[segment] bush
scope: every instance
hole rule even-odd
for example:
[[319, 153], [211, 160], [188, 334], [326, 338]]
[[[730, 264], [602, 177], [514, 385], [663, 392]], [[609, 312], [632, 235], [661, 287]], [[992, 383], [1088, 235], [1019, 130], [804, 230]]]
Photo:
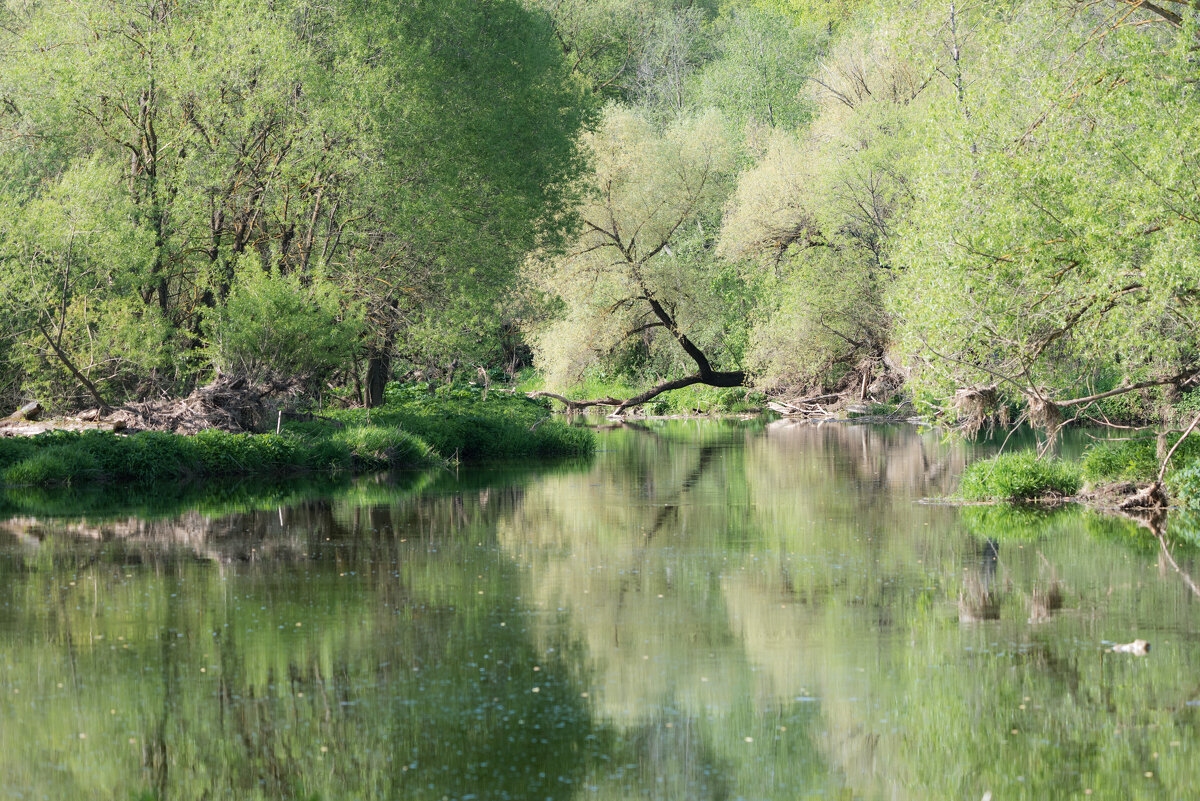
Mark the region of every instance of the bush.
[[534, 456], [587, 455], [594, 449], [594, 436], [590, 431], [552, 419], [544, 399], [533, 400], [521, 395], [491, 391], [484, 401], [480, 388], [470, 386], [433, 386], [422, 384], [390, 384], [385, 392], [386, 405], [369, 411], [360, 409], [331, 412], [331, 416], [352, 428], [365, 426], [369, 417], [371, 425], [407, 432], [425, 442], [442, 458], [474, 461]]
[[58, 445], [38, 452], [6, 469], [2, 475], [6, 484], [64, 484], [93, 475], [97, 472], [95, 460], [86, 453], [67, 446]]
[[336, 441], [344, 445], [352, 455], [354, 465], [364, 469], [381, 469], [391, 466], [409, 466], [429, 464], [434, 458], [433, 450], [428, 443], [403, 430], [376, 426], [365, 426], [346, 429], [335, 436]]
[[225, 305], [211, 314], [205, 329], [211, 340], [207, 350], [214, 365], [225, 374], [261, 375], [273, 372], [319, 380], [345, 361], [356, 346], [362, 329], [362, 323], [356, 311], [343, 309], [343, 299], [333, 285], [318, 277], [305, 284], [298, 274], [283, 275], [273, 270], [264, 270], [255, 254], [248, 254], [239, 268], [238, 278]]
[[1032, 451], [1004, 454], [971, 464], [962, 475], [961, 495], [968, 500], [998, 500], [1015, 501], [1054, 496], [1071, 496], [1078, 492], [1082, 484], [1082, 472], [1078, 465], [1053, 458], [1039, 459]]

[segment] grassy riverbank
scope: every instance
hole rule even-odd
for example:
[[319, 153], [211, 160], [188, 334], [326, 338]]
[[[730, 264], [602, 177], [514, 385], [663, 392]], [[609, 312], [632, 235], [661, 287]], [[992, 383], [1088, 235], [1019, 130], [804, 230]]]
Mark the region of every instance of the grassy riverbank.
[[[1077, 461], [1052, 458], [1038, 459], [1033, 451], [1007, 453], [975, 462], [964, 471], [960, 487], [962, 498], [969, 500], [994, 500], [1016, 502], [1038, 499], [1074, 496], [1082, 490], [1094, 490], [1116, 484], [1145, 484], [1156, 481], [1161, 464], [1155, 437], [1143, 439], [1096, 443], [1088, 448]], [[1167, 465], [1165, 483], [1172, 500], [1184, 505], [1197, 505], [1200, 500], [1200, 437], [1193, 435], [1179, 445]]]
[[99, 481], [130, 483], [174, 479], [341, 471], [366, 472], [394, 468], [423, 467], [449, 461], [590, 454], [595, 445], [592, 433], [552, 419], [547, 406], [517, 395], [492, 393], [485, 398], [474, 389], [432, 389], [420, 386], [389, 388], [386, 405], [372, 410], [342, 410], [329, 413], [330, 420], [287, 424], [279, 434], [233, 434], [212, 429], [189, 437], [161, 432], [144, 432], [128, 435], [105, 432], [55, 432], [34, 437], [0, 439], [0, 484], [44, 486]]

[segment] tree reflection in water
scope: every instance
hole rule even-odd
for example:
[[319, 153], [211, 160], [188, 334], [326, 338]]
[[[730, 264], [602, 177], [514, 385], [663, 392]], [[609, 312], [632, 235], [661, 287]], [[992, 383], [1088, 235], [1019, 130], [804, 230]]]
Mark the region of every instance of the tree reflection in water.
[[[1199, 780], [1194, 717], [1200, 686], [1188, 678], [1197, 654], [1189, 522], [1181, 519], [1156, 530], [1072, 508], [1049, 511], [921, 504], [920, 499], [949, 494], [971, 451], [906, 427], [688, 422], [609, 430], [595, 462], [534, 470], [507, 467], [334, 488], [278, 507], [252, 501], [242, 513], [131, 514], [114, 508], [86, 517], [25, 513], [0, 524], [0, 757], [7, 796], [206, 798], [809, 798], [1019, 798], [1175, 796]], [[1150, 656], [1103, 655], [1103, 646], [1138, 636], [1155, 642]]]

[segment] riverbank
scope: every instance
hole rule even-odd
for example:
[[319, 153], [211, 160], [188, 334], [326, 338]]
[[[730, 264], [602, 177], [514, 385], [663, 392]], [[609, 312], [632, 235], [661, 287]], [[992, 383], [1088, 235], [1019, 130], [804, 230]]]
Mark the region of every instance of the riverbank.
[[960, 485], [960, 495], [967, 502], [1040, 503], [1077, 502], [1099, 510], [1165, 509], [1170, 506], [1200, 507], [1200, 438], [1189, 437], [1181, 440], [1165, 458], [1159, 458], [1156, 438], [1096, 443], [1085, 450], [1079, 459], [1039, 458], [1032, 450], [1002, 454], [973, 463], [964, 471]]
[[96, 482], [127, 483], [222, 476], [267, 476], [320, 472], [371, 472], [388, 469], [424, 467], [451, 462], [530, 457], [589, 455], [594, 449], [594, 434], [553, 419], [549, 406], [520, 396], [461, 388], [392, 385], [388, 390], [386, 405], [372, 409], [330, 410], [314, 420], [283, 422], [277, 433], [254, 434], [209, 430], [190, 435], [163, 432], [55, 431], [31, 437], [0, 438], [0, 486], [47, 486]]

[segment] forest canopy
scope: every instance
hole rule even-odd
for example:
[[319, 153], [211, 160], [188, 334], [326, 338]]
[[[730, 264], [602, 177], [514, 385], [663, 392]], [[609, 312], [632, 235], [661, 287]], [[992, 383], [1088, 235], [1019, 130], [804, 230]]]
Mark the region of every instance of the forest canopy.
[[0, 399], [10, 406], [31, 397], [67, 409], [182, 394], [217, 374], [291, 374], [317, 395], [368, 406], [380, 402], [386, 382], [406, 375], [535, 375], [533, 385], [577, 396], [582, 387], [624, 387], [623, 408], [689, 384], [752, 387], [784, 397], [854, 390], [861, 399], [910, 401], [976, 421], [1009, 411], [1052, 429], [1068, 419], [1162, 421], [1180, 414], [1200, 374], [1197, 308], [1200, 262], [1195, 4], [1099, 0], [904, 0], [444, 0], [227, 3], [222, 0], [49, 0], [0, 8]]
[[[577, 137], [591, 110], [582, 89], [572, 80], [548, 18], [511, 0], [440, 0], [436, 2], [226, 3], [219, 0], [8, 3], [0, 12], [0, 270], [6, 390], [70, 404], [176, 392], [215, 369], [303, 370], [309, 380], [365, 383], [368, 397], [380, 393], [394, 361], [492, 357], [507, 319], [496, 308], [526, 250], [552, 245], [566, 224], [564, 187], [579, 168]], [[236, 350], [261, 337], [308, 351], [249, 360]], [[254, 293], [274, 298], [257, 307], [246, 300]]]

